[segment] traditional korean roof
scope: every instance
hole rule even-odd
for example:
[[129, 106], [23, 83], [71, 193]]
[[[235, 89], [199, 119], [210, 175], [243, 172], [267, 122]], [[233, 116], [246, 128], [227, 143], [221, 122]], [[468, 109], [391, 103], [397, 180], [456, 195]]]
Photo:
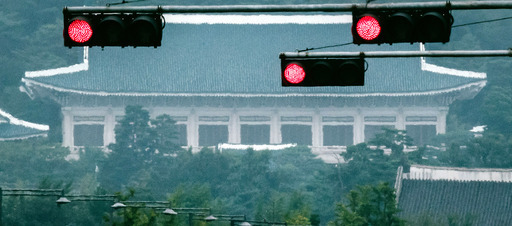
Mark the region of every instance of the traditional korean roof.
[[[447, 224], [448, 218], [453, 218], [462, 222], [470, 220], [473, 225], [510, 225], [512, 221], [512, 183], [507, 179], [512, 170], [510, 169], [477, 169], [442, 167], [413, 166], [411, 168], [417, 171], [419, 170], [413, 168], [428, 169], [424, 175], [410, 173], [403, 176], [398, 183], [400, 186], [397, 190], [398, 206], [401, 211], [400, 215], [405, 218], [411, 221], [417, 220], [423, 218], [430, 218], [431, 222]], [[424, 176], [429, 174], [428, 170], [432, 176]], [[451, 179], [444, 179], [449, 176]]]
[[22, 80], [27, 88], [34, 86], [42, 87], [58, 91], [89, 95], [154, 96], [237, 96], [245, 97], [258, 96], [405, 96], [430, 95], [474, 88], [478, 90], [484, 86], [486, 75], [482, 73], [445, 68], [427, 63], [424, 58], [367, 59], [368, 69], [365, 74], [365, 85], [357, 87], [281, 87], [279, 52], [349, 43], [344, 46], [329, 48], [328, 51], [411, 50], [420, 50], [420, 45], [401, 44], [374, 46], [358, 46], [351, 44], [352, 38], [350, 31], [351, 17], [347, 15], [275, 15], [166, 15], [166, 21], [161, 48], [84, 48], [83, 63], [61, 68], [27, 72]]
[[49, 130], [49, 126], [29, 122], [18, 119], [14, 117], [10, 114], [0, 109], [0, 141], [9, 140], [25, 139], [27, 138], [39, 136], [46, 136]]

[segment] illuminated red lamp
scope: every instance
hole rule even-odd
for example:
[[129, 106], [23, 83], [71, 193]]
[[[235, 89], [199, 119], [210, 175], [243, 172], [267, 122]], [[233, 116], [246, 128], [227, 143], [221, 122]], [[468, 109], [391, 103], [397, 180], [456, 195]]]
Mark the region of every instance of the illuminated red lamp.
[[67, 32], [70, 39], [75, 42], [80, 43], [84, 43], [90, 40], [93, 34], [93, 31], [91, 25], [85, 20], [80, 19], [76, 19], [71, 22], [68, 27]]
[[292, 84], [298, 84], [304, 81], [306, 74], [304, 68], [300, 65], [296, 63], [291, 63], [287, 65], [283, 73], [284, 79], [288, 82]]
[[367, 15], [362, 17], [357, 21], [356, 26], [356, 31], [359, 37], [365, 40], [373, 40], [379, 37], [382, 28], [379, 22], [374, 16]]

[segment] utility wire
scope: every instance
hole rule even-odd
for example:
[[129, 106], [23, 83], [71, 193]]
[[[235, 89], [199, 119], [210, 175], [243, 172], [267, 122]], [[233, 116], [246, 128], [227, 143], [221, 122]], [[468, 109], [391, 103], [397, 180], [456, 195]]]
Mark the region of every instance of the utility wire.
[[452, 28], [459, 27], [461, 27], [471, 25], [485, 23], [494, 22], [503, 20], [512, 19], [512, 17], [505, 17], [503, 18], [496, 19], [481, 21], [475, 22], [463, 24], [452, 26]]
[[297, 52], [306, 52], [306, 51], [322, 49], [330, 48], [343, 46], [353, 44], [352, 42], [348, 42], [350, 43], [339, 44], [326, 46], [310, 48], [307, 48], [303, 50], [297, 50]]
[[[511, 17], [507, 17], [489, 20], [480, 21], [469, 23], [457, 25], [452, 26], [452, 28], [458, 27], [462, 27], [472, 25], [478, 24], [487, 23], [505, 20], [512, 19], [512, 15]], [[313, 50], [325, 49], [328, 48], [339, 47], [352, 44], [354, 43], [350, 42], [348, 43], [340, 44], [325, 46], [320, 47], [308, 48], [301, 50], [297, 50], [297, 52], [305, 52]]]

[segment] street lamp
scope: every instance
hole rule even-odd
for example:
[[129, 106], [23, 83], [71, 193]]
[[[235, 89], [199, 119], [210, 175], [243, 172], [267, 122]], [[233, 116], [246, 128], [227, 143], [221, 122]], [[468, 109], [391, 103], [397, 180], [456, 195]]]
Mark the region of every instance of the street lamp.
[[124, 201], [122, 202], [118, 202], [114, 203], [111, 207], [115, 209], [122, 208], [142, 208], [161, 209], [165, 209], [167, 210], [171, 203], [167, 201]]
[[285, 222], [269, 222], [265, 220], [263, 221], [245, 220], [245, 219], [243, 220], [232, 220], [231, 222], [231, 226], [239, 225], [240, 226], [244, 226], [261, 225], [284, 225], [286, 226], [288, 224]]
[[205, 217], [205, 221], [213, 221], [217, 220], [222, 221], [230, 221], [230, 225], [233, 226], [234, 226], [236, 222], [242, 222], [247, 223], [246, 220], [246, 216], [244, 215], [211, 215], [206, 218]]
[[[193, 226], [192, 222], [194, 214], [195, 215], [203, 216], [207, 215], [211, 213], [211, 209], [209, 208], [172, 208], [174, 209], [166, 208], [163, 213], [167, 215], [169, 215], [188, 214], [188, 220], [189, 226]], [[215, 220], [217, 219], [213, 216], [211, 215], [201, 220], [210, 221]]]
[[179, 214], [169, 207], [171, 203], [167, 201], [125, 201], [124, 203], [120, 202], [118, 202], [114, 203], [111, 207], [115, 209], [126, 208], [141, 208], [160, 209], [164, 209], [163, 214], [168, 215], [175, 215]]
[[174, 209], [166, 208], [163, 212], [163, 214], [168, 215], [177, 215], [178, 213], [173, 210]]
[[70, 203], [76, 201], [109, 201], [113, 202], [116, 196], [114, 195], [94, 195], [82, 194], [68, 195], [64, 196], [64, 194], [61, 194], [60, 198], [55, 202], [60, 206], [61, 205]]

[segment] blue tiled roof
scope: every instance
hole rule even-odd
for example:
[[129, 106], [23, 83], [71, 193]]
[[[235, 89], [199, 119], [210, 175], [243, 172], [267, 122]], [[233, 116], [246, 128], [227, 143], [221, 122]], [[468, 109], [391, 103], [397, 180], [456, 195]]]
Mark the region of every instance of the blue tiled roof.
[[[43, 77], [28, 78], [37, 82], [67, 90], [90, 92], [123, 93], [156, 93], [213, 94], [222, 93], [245, 94], [332, 93], [339, 94], [398, 93], [425, 92], [443, 90], [464, 85], [481, 79], [462, 77], [422, 71], [419, 58], [377, 59], [367, 59], [368, 67], [365, 77], [365, 86], [359, 87], [281, 87], [279, 53], [314, 47], [318, 47], [351, 42], [350, 24], [270, 24], [263, 25], [203, 24], [166, 24], [161, 48], [104, 48], [94, 47], [89, 50], [89, 70], [72, 73]], [[351, 45], [328, 49], [325, 51], [412, 50], [419, 50], [419, 45], [402, 44], [374, 46], [359, 46]]]
[[14, 117], [8, 113], [0, 109], [0, 140], [5, 140], [24, 139], [29, 137], [46, 135], [49, 129], [50, 128], [46, 125], [37, 124], [21, 120]]
[[21, 139], [27, 138], [28, 137], [44, 135], [48, 132], [47, 131], [43, 131], [33, 128], [27, 127], [20, 125], [16, 125], [8, 123], [0, 123], [0, 140]]

